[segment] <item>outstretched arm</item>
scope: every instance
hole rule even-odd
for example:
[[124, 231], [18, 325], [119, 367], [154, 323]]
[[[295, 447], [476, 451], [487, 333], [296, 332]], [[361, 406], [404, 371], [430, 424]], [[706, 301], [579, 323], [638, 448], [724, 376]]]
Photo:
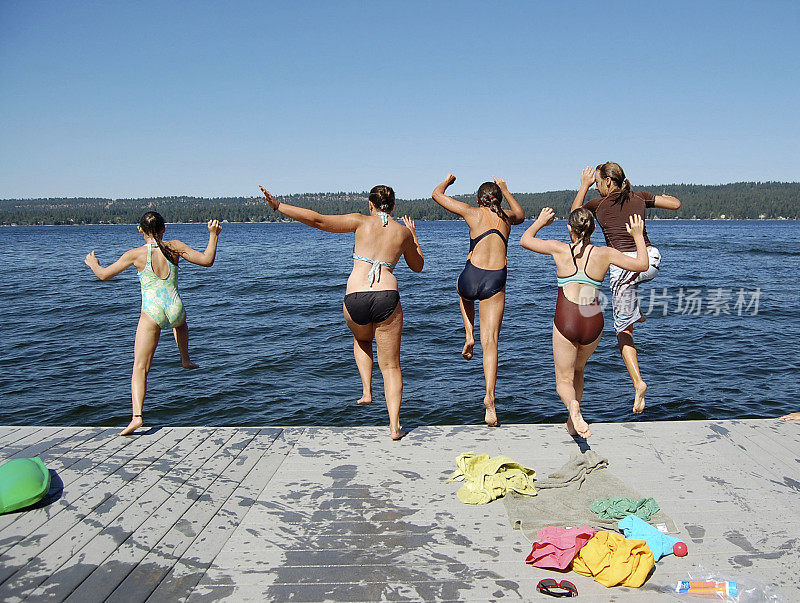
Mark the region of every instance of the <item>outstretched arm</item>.
[[616, 249], [609, 247], [605, 247], [606, 252], [609, 263], [619, 266], [620, 268], [634, 272], [643, 272], [649, 269], [649, 259], [644, 238], [644, 222], [641, 217], [634, 214], [626, 225], [626, 229], [633, 238], [636, 245], [636, 250], [637, 254], [635, 258], [628, 256]]
[[520, 224], [524, 221], [525, 217], [524, 211], [520, 204], [518, 203], [509, 190], [505, 181], [504, 180], [493, 177], [494, 181], [499, 187], [504, 197], [509, 204], [511, 210], [505, 212], [508, 217], [511, 224]]
[[122, 255], [117, 261], [105, 268], [100, 265], [94, 251], [88, 254], [84, 261], [98, 278], [104, 281], [114, 277], [132, 265], [133, 266], [136, 250], [129, 250]]
[[192, 248], [188, 245], [178, 240], [170, 241], [169, 246], [183, 258], [192, 263], [201, 266], [208, 267], [212, 266], [214, 262], [219, 234], [222, 228], [218, 220], [212, 220], [208, 221], [209, 239], [206, 249], [202, 253]]
[[406, 226], [411, 232], [411, 237], [406, 241], [403, 252], [404, 257], [408, 266], [415, 272], [421, 272], [424, 265], [424, 258], [417, 236], [415, 229], [415, 224], [414, 220], [407, 216], [403, 216], [403, 221]]
[[456, 200], [445, 194], [446, 189], [456, 181], [456, 177], [450, 173], [434, 190], [432, 194], [434, 201], [449, 211], [463, 217], [472, 209], [470, 205]]
[[318, 229], [328, 232], [340, 233], [347, 232], [354, 232], [361, 223], [364, 217], [362, 214], [327, 215], [308, 209], [294, 206], [278, 201], [264, 187], [260, 186], [271, 208], [293, 219]]
[[583, 206], [587, 194], [592, 185], [595, 183], [595, 174], [596, 170], [590, 166], [588, 166], [582, 170], [580, 178], [581, 184], [573, 201], [570, 212]]
[[539, 216], [521, 237], [520, 243], [523, 248], [542, 254], [552, 255], [557, 251], [559, 246], [564, 244], [559, 241], [538, 239], [536, 236], [541, 229], [554, 221], [555, 217], [554, 211], [550, 207], [545, 207], [541, 211]]
[[678, 210], [681, 206], [680, 200], [675, 197], [668, 195], [656, 195], [654, 201], [654, 207], [661, 209]]

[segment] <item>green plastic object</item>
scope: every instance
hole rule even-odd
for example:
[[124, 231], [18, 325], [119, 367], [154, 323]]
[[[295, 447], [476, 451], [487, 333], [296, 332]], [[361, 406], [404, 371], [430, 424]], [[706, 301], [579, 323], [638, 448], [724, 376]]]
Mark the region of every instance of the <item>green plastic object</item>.
[[43, 498], [49, 490], [50, 484], [50, 473], [39, 457], [30, 458], [14, 459], [0, 465], [0, 513], [6, 513], [27, 507], [34, 504]]

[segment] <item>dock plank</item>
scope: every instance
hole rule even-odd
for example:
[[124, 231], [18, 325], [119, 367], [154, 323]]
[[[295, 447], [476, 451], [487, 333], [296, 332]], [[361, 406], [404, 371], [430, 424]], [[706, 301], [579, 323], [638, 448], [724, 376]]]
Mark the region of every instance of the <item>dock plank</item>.
[[105, 599], [100, 594], [102, 590], [110, 587], [109, 593], [135, 567], [128, 557], [146, 553], [176, 521], [183, 506], [191, 503], [191, 497], [198, 488], [202, 490], [204, 482], [216, 479], [214, 465], [231, 461], [221, 454], [232, 441], [246, 444], [252, 435], [230, 431], [219, 430], [211, 433], [191, 433], [175, 448], [170, 451], [174, 465], [159, 472], [148, 489], [136, 497], [136, 504], [125, 512], [121, 513], [80, 550], [70, 562], [68, 572], [56, 572], [41, 584], [27, 599], [31, 601], [56, 599], [59, 593], [72, 593], [69, 598], [80, 601], [95, 601]]
[[[11, 522], [0, 516], [0, 600], [134, 601], [217, 600], [373, 601], [384, 600], [488, 601], [503, 598], [534, 600], [537, 580], [554, 574], [522, 563], [531, 545], [508, 521], [501, 501], [482, 506], [463, 505], [455, 496], [460, 484], [446, 483], [458, 454], [469, 451], [503, 454], [536, 469], [540, 478], [560, 467], [579, 446], [559, 425], [504, 425], [495, 430], [480, 426], [429, 426], [414, 429], [402, 442], [390, 442], [384, 427], [164, 428], [128, 439], [82, 428], [51, 428], [49, 432], [0, 428], [0, 451], [51, 451], [53, 467], [65, 480], [64, 496], [45, 507], [21, 513]], [[766, 420], [594, 423], [589, 447], [609, 460], [609, 470], [646, 496], [653, 496], [676, 523], [691, 552], [687, 558], [665, 557], [642, 589], [606, 588], [586, 577], [569, 574], [585, 601], [647, 601], [673, 598], [668, 591], [676, 581], [706, 570], [745, 584], [767, 584], [778, 600], [792, 601], [799, 585], [800, 508], [795, 504], [800, 483], [800, 426]]]
[[[122, 584], [119, 594], [124, 594], [123, 587], [134, 587], [136, 583], [151, 584], [157, 579], [158, 583], [148, 598], [148, 602], [171, 601], [188, 596], [204, 575], [208, 568], [230, 538], [239, 528], [243, 519], [257, 500], [260, 494], [295, 446], [296, 441], [302, 435], [303, 429], [283, 430], [279, 437], [271, 444], [267, 454], [263, 455], [221, 508], [215, 513], [206, 526], [189, 544], [184, 541], [185, 546], [175, 545], [173, 554], [177, 559], [167, 574], [144, 572], [135, 572], [128, 578], [133, 584]], [[143, 569], [148, 566], [143, 562]]]
[[[90, 475], [89, 485], [102, 481], [100, 477], [108, 474], [102, 463], [136, 439], [117, 437], [118, 429], [100, 430], [94, 438], [86, 440], [63, 454], [54, 458], [49, 452], [42, 458], [46, 465], [56, 472], [71, 500], [76, 500], [83, 491], [75, 482]], [[55, 503], [41, 508], [34, 509], [24, 514], [27, 533], [28, 535], [62, 509], [67, 501], [57, 501], [62, 504]], [[4, 533], [12, 523], [22, 518], [21, 514], [0, 516], [0, 533]], [[0, 552], [4, 547], [0, 546]]]
[[[73, 505], [69, 505], [53, 519], [49, 520], [34, 533], [18, 544], [14, 545], [0, 556], [0, 598], [7, 597], [11, 600], [18, 600], [29, 593], [63, 565], [70, 557], [136, 499], [136, 495], [146, 489], [146, 480], [158, 473], [156, 469], [147, 470], [189, 434], [171, 430], [164, 430], [164, 434], [144, 442], [143, 450], [131, 459], [122, 459], [120, 466], [95, 488], [90, 490]], [[131, 485], [138, 476], [138, 483]]]
[[[159, 496], [163, 501], [157, 508], [150, 510], [151, 505], [146, 505], [145, 515], [131, 519], [130, 514], [125, 518], [124, 532], [129, 536], [120, 544], [115, 544], [114, 539], [106, 538], [102, 548], [96, 545], [90, 554], [83, 555], [82, 563], [88, 567], [78, 584], [77, 577], [69, 576], [74, 584], [66, 585], [56, 578], [43, 584], [42, 599], [50, 599], [53, 593], [64, 591], [73, 593], [66, 599], [72, 601], [105, 600], [136, 566], [141, 559], [170, 531], [192, 505], [203, 496], [214, 497], [209, 488], [229, 464], [234, 462], [256, 435], [257, 430], [228, 430], [229, 438], [221, 442], [209, 437], [198, 446], [181, 466], [171, 472], [169, 478], [172, 483], [167, 497]], [[129, 595], [128, 600], [139, 600]], [[143, 506], [141, 498], [138, 506]]]
[[51, 447], [73, 435], [69, 429], [63, 428], [42, 427], [33, 429], [27, 432], [23, 437], [6, 447], [1, 451], [3, 462], [17, 458], [28, 458], [38, 456]]
[[[12, 525], [6, 526], [0, 534], [0, 561], [6, 561], [5, 555], [9, 549], [26, 539], [28, 548], [55, 529], [78, 522], [91, 512], [93, 507], [112, 494], [114, 490], [109, 490], [106, 480], [137, 456], [156, 444], [168, 432], [162, 430], [152, 435], [142, 438], [117, 438], [111, 441], [111, 454], [99, 464], [95, 465], [93, 459], [84, 458], [70, 468], [78, 466], [83, 469], [58, 500], [43, 508], [34, 509], [24, 513], [24, 521], [15, 521]], [[4, 579], [2, 568], [0, 568], [0, 583]], [[67, 512], [67, 517], [60, 514]]]

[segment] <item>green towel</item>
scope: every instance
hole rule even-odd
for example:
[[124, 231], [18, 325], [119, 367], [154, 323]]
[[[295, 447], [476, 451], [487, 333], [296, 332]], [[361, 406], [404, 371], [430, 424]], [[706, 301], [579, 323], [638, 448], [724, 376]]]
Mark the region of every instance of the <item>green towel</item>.
[[646, 521], [654, 514], [660, 510], [659, 506], [653, 498], [644, 498], [637, 500], [629, 498], [617, 497], [613, 498], [596, 500], [590, 505], [590, 510], [598, 515], [602, 519], [623, 519], [629, 515], [633, 514]]
[[457, 498], [467, 504], [486, 504], [512, 491], [531, 496], [537, 494], [534, 485], [535, 470], [523, 466], [504, 456], [491, 457], [487, 454], [476, 455], [473, 451], [457, 456], [456, 463], [458, 468], [447, 482], [467, 480], [457, 493]]

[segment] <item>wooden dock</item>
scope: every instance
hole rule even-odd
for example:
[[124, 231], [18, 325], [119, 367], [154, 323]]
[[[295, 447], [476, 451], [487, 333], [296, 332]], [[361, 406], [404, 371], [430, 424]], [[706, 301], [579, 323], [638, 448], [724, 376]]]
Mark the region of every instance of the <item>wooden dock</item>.
[[[559, 425], [505, 425], [495, 429], [479, 426], [438, 426], [414, 428], [402, 442], [390, 442], [387, 427], [154, 428], [124, 439], [108, 428], [0, 427], [0, 461], [38, 455], [56, 475], [49, 503], [34, 509], [0, 516], [0, 601], [240, 601], [545, 600], [534, 589], [539, 579], [555, 575], [523, 563], [531, 544], [510, 525], [501, 500], [482, 506], [463, 505], [455, 496], [458, 484], [444, 482], [455, 468], [454, 457], [468, 451], [507, 455], [545, 476], [568, 460], [577, 443]], [[575, 573], [555, 576], [575, 582], [584, 601], [675, 599], [668, 591], [679, 580], [710, 574], [749, 586], [768, 587], [777, 600], [800, 601], [800, 424], [768, 420], [594, 423], [590, 447], [609, 460], [609, 469], [645, 496], [653, 496], [677, 524], [690, 551], [687, 558], [665, 557], [642, 589], [608, 588]]]

